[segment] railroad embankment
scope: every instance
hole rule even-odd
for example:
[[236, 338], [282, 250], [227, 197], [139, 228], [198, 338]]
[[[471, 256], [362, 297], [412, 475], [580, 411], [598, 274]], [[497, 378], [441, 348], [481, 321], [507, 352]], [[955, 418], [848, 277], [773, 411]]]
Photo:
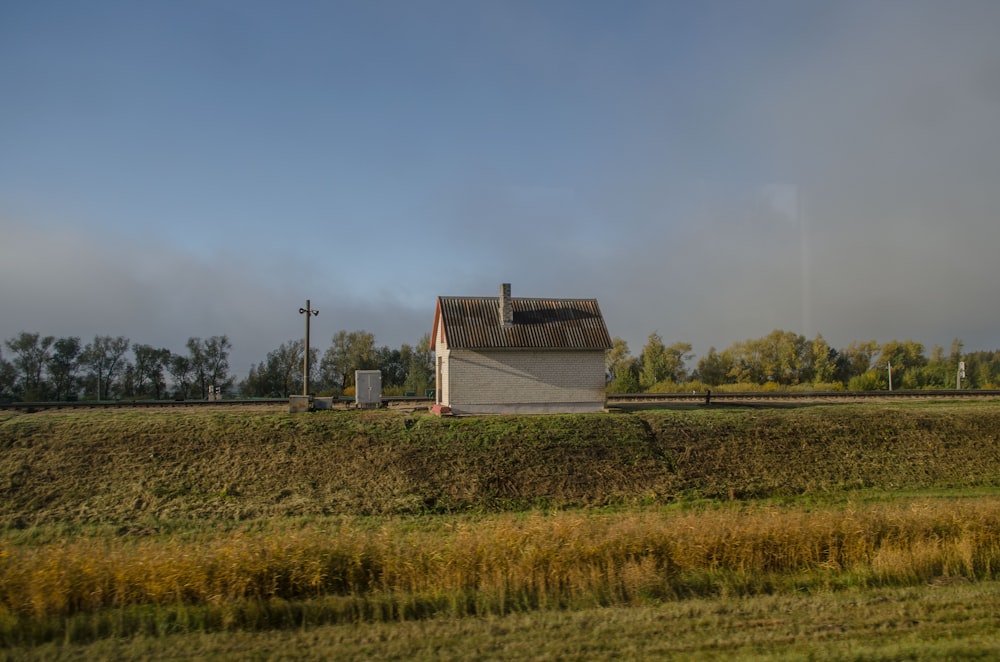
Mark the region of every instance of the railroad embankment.
[[743, 499], [848, 494], [858, 490], [912, 491], [1000, 487], [1000, 402], [982, 402], [814, 406], [795, 408], [702, 408], [568, 416], [506, 416], [452, 419], [390, 411], [322, 412], [295, 415], [255, 411], [115, 411], [8, 413], [0, 414], [0, 528], [60, 522], [117, 524], [129, 531], [173, 519], [238, 520], [275, 516], [374, 515], [652, 504], [692, 498]]

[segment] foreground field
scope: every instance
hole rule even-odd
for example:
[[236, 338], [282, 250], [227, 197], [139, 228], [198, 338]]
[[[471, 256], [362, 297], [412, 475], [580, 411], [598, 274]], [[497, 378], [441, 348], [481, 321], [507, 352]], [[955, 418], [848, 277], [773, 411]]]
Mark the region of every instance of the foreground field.
[[553, 611], [473, 618], [439, 618], [389, 623], [331, 625], [259, 632], [243, 631], [105, 639], [89, 644], [53, 644], [7, 649], [7, 660], [174, 660], [178, 659], [249, 660], [415, 660], [419, 661], [540, 660], [992, 660], [1000, 658], [1000, 638], [997, 634], [1000, 588], [996, 582], [936, 584], [902, 589], [853, 590], [815, 595], [787, 594], [731, 599], [696, 599], [666, 602], [654, 606]]
[[643, 412], [629, 415], [513, 417], [449, 420], [381, 412], [289, 416], [282, 413], [111, 413], [10, 415], [0, 421], [0, 523], [0, 645], [13, 657], [160, 657], [165, 649], [186, 658], [385, 657], [438, 659], [759, 656], [841, 659], [993, 657], [999, 647], [997, 570], [1000, 566], [999, 405], [986, 402], [944, 405], [846, 406], [780, 410], [706, 410]]

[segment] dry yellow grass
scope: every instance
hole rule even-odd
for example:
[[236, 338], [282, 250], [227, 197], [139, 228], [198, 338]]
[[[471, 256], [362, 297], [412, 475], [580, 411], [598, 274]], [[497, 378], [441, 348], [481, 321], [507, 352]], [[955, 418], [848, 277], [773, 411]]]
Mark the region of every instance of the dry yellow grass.
[[228, 605], [337, 598], [325, 606], [327, 620], [421, 617], [440, 612], [462, 615], [601, 605], [632, 605], [691, 595], [744, 595], [802, 588], [813, 590], [841, 585], [902, 586], [948, 578], [994, 579], [1000, 559], [1000, 501], [991, 498], [926, 500], [814, 511], [772, 506], [729, 507], [687, 512], [643, 511], [609, 514], [570, 512], [369, 522], [346, 519], [215, 535], [206, 532], [189, 538], [152, 536], [143, 538], [85, 537], [33, 546], [6, 544], [0, 547], [0, 616], [5, 622], [38, 620], [140, 605], [187, 605], [223, 609]]

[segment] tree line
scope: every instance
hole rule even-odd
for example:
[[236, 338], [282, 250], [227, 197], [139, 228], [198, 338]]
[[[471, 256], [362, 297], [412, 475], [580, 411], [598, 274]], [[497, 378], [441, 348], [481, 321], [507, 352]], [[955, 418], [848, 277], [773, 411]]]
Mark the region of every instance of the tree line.
[[[739, 341], [720, 351], [713, 347], [695, 363], [690, 342], [665, 343], [659, 333], [651, 333], [638, 356], [632, 355], [626, 342], [616, 337], [605, 358], [609, 393], [700, 391], [715, 388], [751, 389], [882, 390], [893, 389], [945, 389], [959, 387], [959, 369], [964, 366], [961, 388], [1000, 389], [1000, 350], [965, 352], [962, 341], [955, 339], [947, 351], [937, 344], [927, 352], [921, 343], [909, 340], [851, 342], [846, 348], [834, 349], [820, 334], [811, 340], [792, 332], [778, 329], [761, 338]], [[238, 382], [229, 370], [231, 343], [226, 335], [188, 339], [182, 352], [131, 342], [128, 338], [98, 335], [85, 345], [78, 337], [57, 337], [23, 332], [0, 345], [0, 399], [22, 401], [140, 399], [205, 399], [213, 388], [231, 397], [284, 397], [302, 392], [303, 340], [289, 340], [268, 353], [261, 362], [252, 365], [246, 378]], [[404, 344], [398, 349], [377, 345], [371, 332], [340, 330], [323, 353], [310, 347], [310, 391], [317, 395], [351, 395], [356, 370], [380, 370], [384, 393], [426, 395], [434, 388], [434, 360], [428, 333], [414, 346]]]
[[228, 357], [232, 347], [227, 335], [205, 338], [191, 337], [186, 344], [186, 352], [179, 353], [145, 344], [135, 343], [123, 336], [97, 336], [85, 345], [79, 337], [58, 337], [22, 332], [4, 343], [9, 361], [0, 348], [0, 398], [7, 400], [34, 401], [70, 401], [82, 398], [93, 400], [127, 399], [206, 398], [210, 387], [224, 389], [231, 387], [233, 380], [229, 373]]
[[811, 340], [794, 332], [777, 329], [764, 337], [737, 342], [719, 352], [714, 346], [692, 366], [692, 345], [683, 341], [666, 345], [658, 333], [652, 333], [638, 356], [632, 355], [625, 341], [616, 337], [606, 359], [609, 392], [627, 393], [684, 391], [731, 387], [742, 389], [889, 390], [965, 388], [996, 389], [1000, 380], [1000, 351], [963, 352], [963, 341], [955, 339], [947, 352], [941, 345], [934, 345], [928, 354], [921, 343], [910, 340], [893, 340], [880, 344], [874, 340], [853, 342], [845, 348], [835, 349], [820, 335]]
[[[97, 336], [85, 345], [79, 337], [44, 336], [39, 333], [22, 332], [0, 345], [0, 401], [51, 401], [137, 399], [204, 399], [217, 390], [227, 396], [256, 397], [283, 397], [302, 392], [304, 341], [292, 340], [267, 353], [263, 361], [252, 366], [246, 378], [238, 382], [231, 373], [229, 361], [232, 345], [227, 335], [188, 339], [183, 352], [133, 342], [124, 336]], [[412, 347], [405, 344], [398, 349], [375, 345], [374, 335], [364, 331], [339, 331], [321, 358], [317, 349], [310, 348], [310, 391], [319, 395], [341, 395], [354, 385], [354, 370], [378, 369], [382, 374], [383, 391], [390, 394], [411, 393], [425, 395], [433, 386], [433, 359], [428, 334]]]
[[[383, 393], [394, 395], [410, 394], [424, 396], [433, 387], [434, 379], [433, 353], [430, 349], [430, 336], [426, 333], [414, 347], [404, 343], [399, 349], [376, 345], [374, 334], [363, 330], [353, 331], [340, 330], [333, 336], [330, 347], [320, 357], [318, 349], [310, 347], [309, 375], [310, 391], [321, 396], [353, 394], [356, 370], [380, 370]], [[282, 397], [303, 392], [304, 340], [293, 340], [285, 343], [267, 354], [263, 361], [251, 367], [247, 377], [239, 386], [240, 393], [247, 397]]]

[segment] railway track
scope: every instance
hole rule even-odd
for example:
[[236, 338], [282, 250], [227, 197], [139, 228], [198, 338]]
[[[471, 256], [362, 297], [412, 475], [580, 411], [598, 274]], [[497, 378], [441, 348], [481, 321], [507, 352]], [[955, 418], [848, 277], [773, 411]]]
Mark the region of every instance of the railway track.
[[[898, 390], [892, 391], [759, 392], [642, 393], [636, 394], [608, 394], [607, 399], [609, 407], [681, 404], [718, 404], [841, 403], [873, 401], [1000, 399], [1000, 390]], [[288, 398], [270, 398], [266, 399], [186, 400], [137, 400], [0, 403], [0, 409], [27, 412], [62, 409], [80, 410], [93, 409], [214, 407], [225, 408], [280, 407], [289, 405]], [[418, 409], [431, 406], [433, 399], [413, 396], [388, 396], [381, 399], [382, 407]], [[341, 409], [353, 408], [353, 398], [336, 399], [334, 408]]]
[[681, 402], [724, 403], [755, 402], [794, 402], [805, 403], [828, 402], [854, 402], [880, 400], [942, 400], [991, 399], [1000, 397], [1000, 390], [898, 390], [894, 391], [834, 391], [788, 392], [773, 391], [765, 392], [709, 392], [677, 394], [653, 393], [629, 394], [609, 394], [608, 399], [609, 404], [615, 403], [632, 404]]

